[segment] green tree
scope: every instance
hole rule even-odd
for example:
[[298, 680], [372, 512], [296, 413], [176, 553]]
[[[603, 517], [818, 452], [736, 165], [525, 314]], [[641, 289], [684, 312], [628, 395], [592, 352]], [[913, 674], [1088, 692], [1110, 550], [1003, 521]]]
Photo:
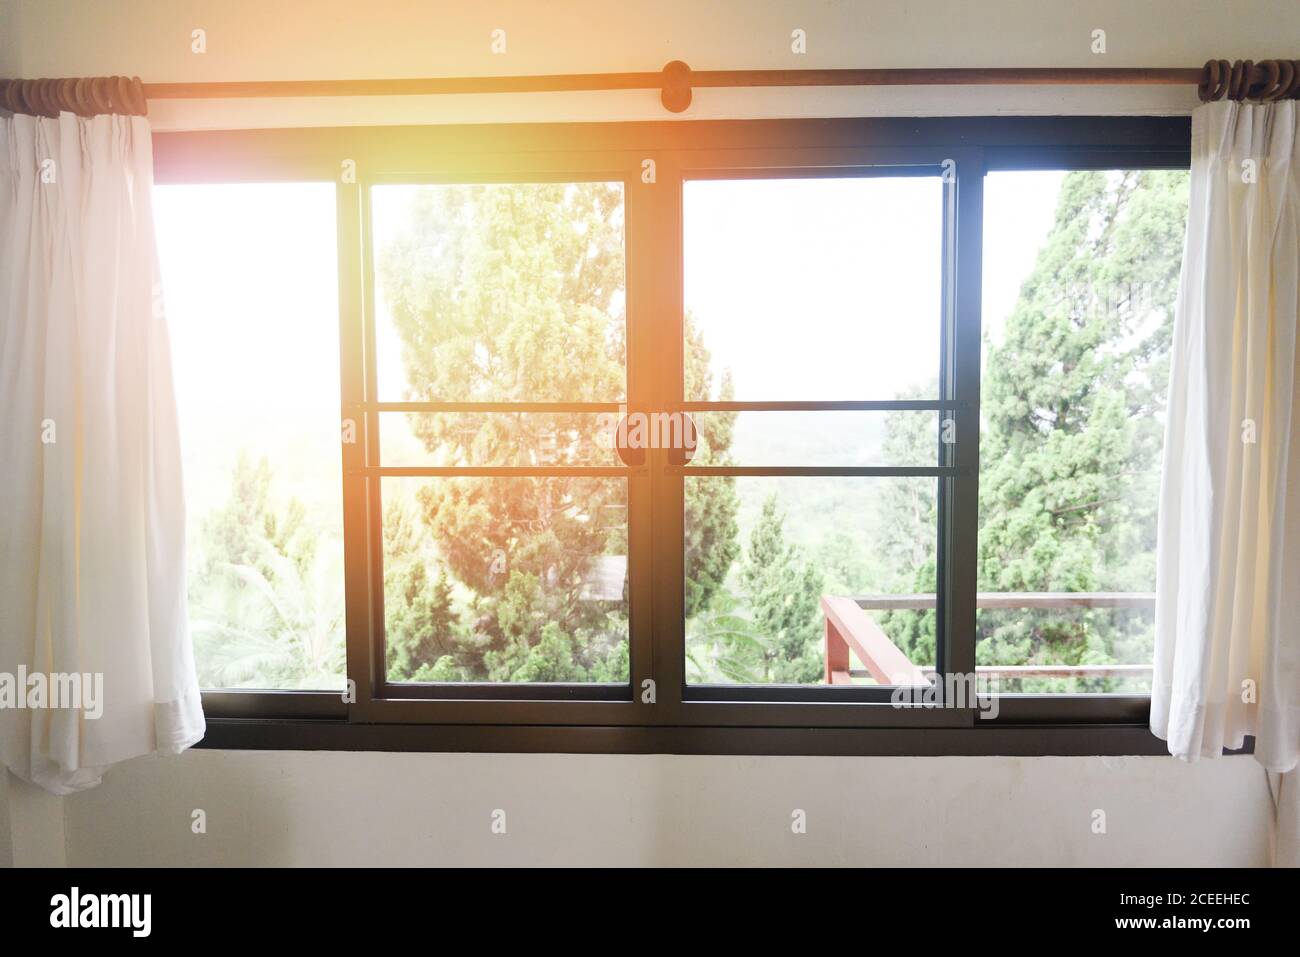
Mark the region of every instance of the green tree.
[[[625, 394], [624, 264], [621, 186], [589, 183], [435, 187], [414, 191], [409, 228], [380, 251], [379, 279], [401, 346], [411, 400], [607, 402]], [[592, 591], [593, 572], [603, 560], [626, 555], [626, 485], [618, 480], [580, 477], [460, 478], [427, 482], [418, 492], [419, 507], [441, 563], [463, 594], [464, 624], [441, 615], [442, 599], [428, 625], [445, 633], [412, 646], [400, 666], [407, 672], [436, 664], [442, 674], [492, 681], [627, 680], [626, 603]], [[433, 461], [448, 465], [602, 465], [610, 462], [590, 413], [483, 415], [470, 413], [413, 416], [412, 427]], [[687, 554], [688, 568], [699, 582], [691, 607], [708, 601], [734, 559], [734, 504], [725, 501], [729, 483], [692, 496], [686, 509], [701, 532]], [[729, 425], [712, 422], [703, 429], [700, 455], [717, 462], [729, 443]], [[689, 340], [687, 372], [708, 366], [702, 343]], [[408, 575], [398, 600], [426, 586]]]
[[265, 458], [255, 464], [242, 452], [232, 470], [230, 496], [225, 504], [205, 517], [195, 547], [195, 560], [189, 586], [200, 683], [203, 687], [283, 687], [330, 688], [342, 685], [344, 671], [341, 543], [320, 541], [306, 522], [304, 505], [294, 497], [278, 508], [272, 496], [272, 472]]
[[[734, 476], [698, 476], [689, 478], [684, 483], [684, 515], [685, 617], [690, 620], [705, 610], [723, 585], [739, 553], [737, 514], [739, 505]], [[710, 412], [698, 418], [697, 448], [693, 463], [700, 466], [722, 466], [734, 464], [730, 454], [736, 413]], [[712, 391], [711, 357], [694, 317], [688, 313], [685, 317], [685, 358], [684, 365], [685, 395], [715, 398]], [[734, 400], [734, 388], [729, 369], [722, 373], [716, 401]]]
[[797, 547], [786, 543], [784, 535], [784, 516], [780, 513], [775, 495], [764, 501], [761, 515], [751, 534], [749, 545], [740, 569], [740, 580], [746, 595], [756, 642], [736, 647], [741, 657], [751, 657], [760, 681], [799, 684], [816, 683], [822, 677], [823, 667], [818, 640], [821, 634], [820, 599], [823, 588], [822, 572], [814, 562], [806, 561]]
[[[877, 587], [888, 593], [936, 594], [937, 570], [938, 488], [934, 478], [896, 478], [883, 483], [877, 497], [877, 539], [872, 546], [883, 560], [884, 572]], [[933, 462], [937, 457], [939, 429], [945, 427], [932, 412], [901, 412], [887, 417], [882, 448], [883, 460], [892, 463]], [[934, 610], [890, 610], [879, 614], [880, 626], [915, 665], [933, 665], [936, 661], [936, 627]], [[927, 386], [910, 388], [898, 394], [900, 399], [931, 398], [939, 393], [936, 379]]]
[[[988, 349], [984, 372], [979, 587], [993, 591], [1147, 590], [1153, 579], [1157, 492], [1172, 321], [1187, 211], [1187, 175], [1173, 170], [1122, 173], [1075, 172], [1064, 178], [1052, 229], [1006, 323], [1001, 343]], [[1007, 615], [981, 614], [980, 663], [1111, 663], [1151, 638], [1143, 623], [1103, 611], [1070, 614], [1058, 611]]]
[[404, 500], [399, 498], [384, 504], [384, 529], [385, 638], [389, 681], [407, 681], [462, 680], [473, 668], [471, 649], [453, 609], [452, 585], [438, 562], [424, 522]]

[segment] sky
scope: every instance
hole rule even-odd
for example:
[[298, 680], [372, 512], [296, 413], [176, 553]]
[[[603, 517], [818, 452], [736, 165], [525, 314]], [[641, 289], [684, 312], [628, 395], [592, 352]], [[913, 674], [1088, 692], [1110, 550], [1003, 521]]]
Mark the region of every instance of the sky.
[[325, 182], [304, 184], [166, 185], [155, 187], [155, 221], [180, 420], [186, 493], [192, 523], [228, 496], [230, 469], [240, 446], [270, 458], [277, 471], [280, 490], [325, 506], [341, 500], [339, 441], [339, 334], [334, 186]]

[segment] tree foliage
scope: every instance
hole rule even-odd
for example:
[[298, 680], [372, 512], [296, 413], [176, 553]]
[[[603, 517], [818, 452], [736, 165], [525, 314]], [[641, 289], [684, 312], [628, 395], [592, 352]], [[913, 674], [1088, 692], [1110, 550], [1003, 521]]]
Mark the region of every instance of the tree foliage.
[[[380, 254], [380, 279], [400, 342], [410, 398], [419, 400], [607, 402], [625, 395], [624, 255], [621, 186], [607, 184], [430, 187], [414, 194], [409, 229]], [[388, 619], [391, 678], [422, 678], [421, 667], [469, 681], [625, 681], [628, 673], [626, 589], [622, 600], [592, 595], [593, 573], [602, 560], [627, 556], [627, 488], [617, 479], [574, 477], [462, 478], [426, 482], [417, 497], [437, 560], [456, 584], [430, 591], [428, 560], [408, 558], [411, 540], [386, 542], [393, 566], [406, 569], [400, 582], [388, 579], [400, 611]], [[610, 464], [596, 421], [584, 413], [485, 415], [468, 413], [420, 416], [411, 424], [432, 460], [445, 464], [550, 466]], [[687, 523], [694, 533], [686, 548], [691, 611], [711, 600], [736, 555], [734, 481], [725, 479], [696, 486], [687, 496]], [[700, 428], [699, 462], [725, 462], [731, 429], [726, 416], [711, 419]], [[686, 342], [686, 373], [708, 381], [708, 352], [691, 329]], [[462, 624], [451, 613], [458, 592], [467, 618]]]
[[[1007, 322], [1001, 343], [988, 349], [984, 376], [979, 587], [992, 591], [1146, 591], [1154, 580], [1156, 512], [1171, 333], [1187, 210], [1187, 175], [1180, 171], [1133, 171], [1121, 173], [1075, 172], [1064, 177], [1054, 224]], [[1144, 618], [1101, 610], [1076, 614], [1053, 612], [983, 615], [978, 653], [981, 663], [1109, 663], [1142, 659], [1134, 645], [1151, 640]]]

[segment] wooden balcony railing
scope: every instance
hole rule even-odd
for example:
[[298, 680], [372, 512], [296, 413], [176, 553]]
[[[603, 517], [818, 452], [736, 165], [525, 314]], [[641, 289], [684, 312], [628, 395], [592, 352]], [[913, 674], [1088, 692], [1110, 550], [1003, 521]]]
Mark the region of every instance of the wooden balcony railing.
[[[847, 684], [857, 677], [872, 677], [879, 685], [920, 686], [929, 684], [935, 668], [915, 665], [868, 614], [868, 610], [923, 610], [936, 608], [936, 595], [913, 594], [909, 595], [823, 596], [821, 602], [825, 623], [825, 681], [829, 684]], [[997, 609], [1154, 608], [1154, 593], [1021, 593], [1002, 592], [977, 594], [976, 607]], [[1118, 664], [1114, 665], [1014, 665], [976, 666], [977, 675], [992, 678], [1032, 678], [1075, 677], [1079, 678], [1138, 677], [1151, 673], [1151, 664]], [[856, 657], [862, 668], [853, 668], [851, 658]]]

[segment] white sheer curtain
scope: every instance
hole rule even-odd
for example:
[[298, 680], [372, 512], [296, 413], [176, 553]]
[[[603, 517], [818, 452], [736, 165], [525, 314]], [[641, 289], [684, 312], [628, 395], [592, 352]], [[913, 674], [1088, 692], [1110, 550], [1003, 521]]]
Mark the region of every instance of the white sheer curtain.
[[[95, 786], [107, 765], [154, 750], [177, 752], [199, 741], [205, 729], [191, 649], [185, 603], [184, 517], [178, 436], [166, 326], [160, 310], [151, 202], [152, 162], [149, 124], [143, 117], [102, 115], [83, 119], [65, 111], [56, 119], [18, 115], [0, 120], [0, 473], [0, 683], [8, 676], [10, 692], [21, 675], [82, 675], [79, 707], [48, 707], [70, 702], [70, 681], [57, 701], [50, 682], [44, 708], [31, 695], [0, 708], [0, 761], [21, 776], [59, 794]], [[102, 701], [91, 700], [96, 680], [102, 681]]]
[[[1300, 435], [1300, 382], [1297, 327], [1300, 322], [1300, 162], [1295, 101], [1256, 106], [1226, 101], [1199, 107], [1193, 115], [1189, 224], [1175, 324], [1159, 527], [1155, 664], [1151, 726], [1173, 754], [1186, 759], [1218, 755], [1254, 734], [1256, 759], [1272, 772], [1293, 772], [1300, 757]], [[1276, 792], [1282, 801], [1298, 801], [1294, 773]], [[1292, 807], [1280, 813], [1280, 821], [1295, 819]]]

